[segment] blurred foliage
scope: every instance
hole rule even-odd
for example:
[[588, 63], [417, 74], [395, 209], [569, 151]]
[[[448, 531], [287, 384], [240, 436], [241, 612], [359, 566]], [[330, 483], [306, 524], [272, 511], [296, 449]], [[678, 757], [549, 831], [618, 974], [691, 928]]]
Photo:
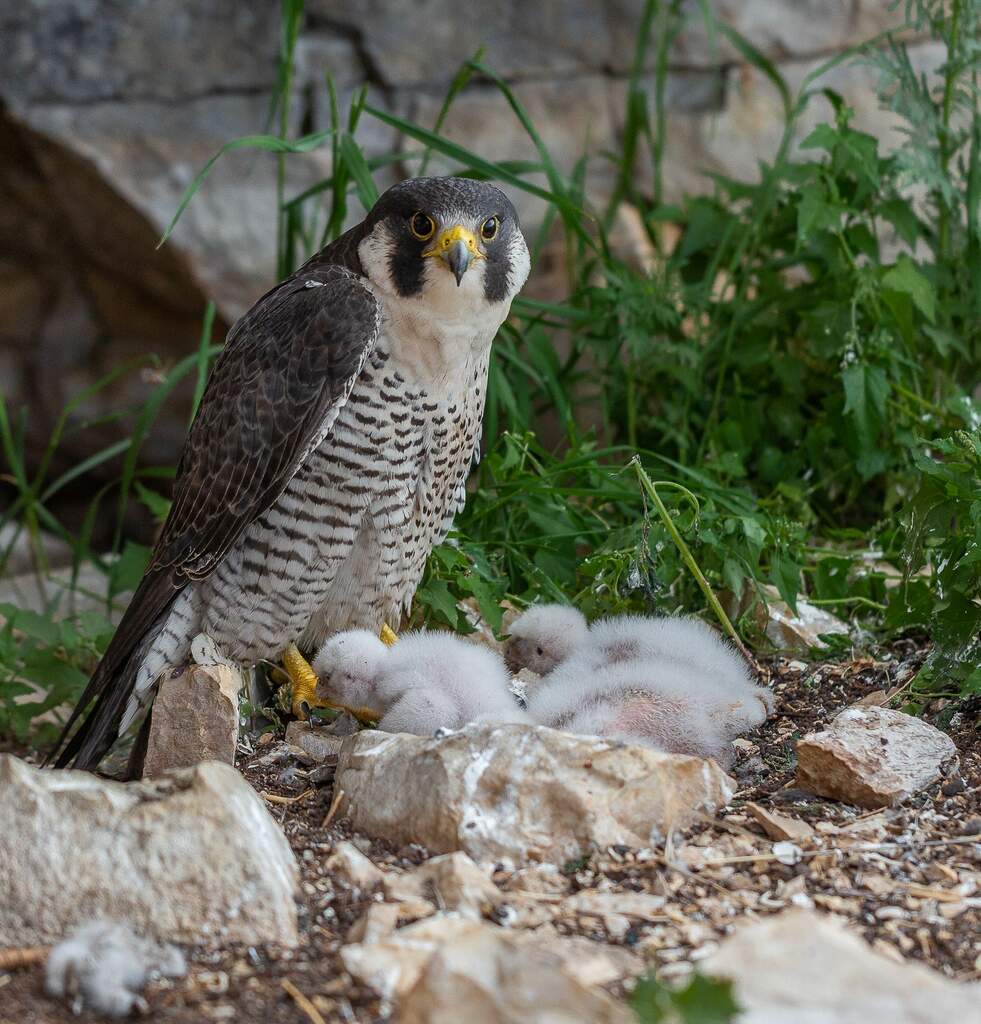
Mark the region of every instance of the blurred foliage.
[[730, 981], [710, 979], [696, 972], [687, 985], [679, 988], [671, 988], [659, 982], [651, 974], [639, 980], [630, 998], [630, 1004], [640, 1024], [730, 1024], [742, 1010], [732, 996], [732, 985]]

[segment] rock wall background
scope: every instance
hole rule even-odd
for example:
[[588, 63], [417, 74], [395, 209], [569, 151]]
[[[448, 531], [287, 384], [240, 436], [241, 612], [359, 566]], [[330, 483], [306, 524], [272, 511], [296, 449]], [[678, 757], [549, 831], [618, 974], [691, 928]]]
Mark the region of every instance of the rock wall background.
[[[207, 297], [219, 304], [218, 334], [272, 283], [275, 240], [273, 157], [248, 151], [225, 157], [185, 213], [169, 245], [153, 248], [188, 182], [225, 141], [267, 128], [280, 37], [277, 0], [201, 0], [27, 0], [0, 11], [0, 317], [0, 382], [9, 405], [30, 404], [30, 441], [40, 444], [67, 398], [121, 363], [153, 351], [168, 365], [194, 349]], [[562, 167], [570, 168], [586, 149], [591, 153], [590, 188], [600, 199], [614, 174], [600, 153], [618, 146], [641, 0], [488, 0], [476, 7], [451, 0], [309, 0], [298, 48], [296, 131], [314, 131], [328, 126], [325, 72], [332, 73], [344, 100], [363, 82], [369, 83], [371, 103], [431, 126], [457, 66], [484, 43], [487, 62], [511, 82]], [[668, 199], [708, 188], [710, 172], [747, 176], [776, 149], [783, 124], [777, 92], [721, 38], [710, 41], [696, 15], [671, 55], [666, 181]], [[889, 0], [712, 0], [715, 13], [747, 36], [795, 86], [825, 58], [897, 22]], [[445, 126], [449, 136], [490, 157], [533, 158], [533, 148], [496, 88], [475, 82], [460, 96]], [[845, 62], [826, 81], [856, 108], [856, 125], [887, 137], [893, 124], [877, 107], [873, 69]], [[153, 461], [172, 461], [186, 427], [186, 412], [177, 401], [157, 428], [145, 455]], [[123, 400], [140, 404], [150, 385], [145, 378], [129, 373], [84, 410], [95, 416]], [[388, 127], [365, 116], [359, 138], [371, 155], [398, 150], [399, 141]], [[290, 157], [292, 182], [299, 187], [325, 175], [325, 155]], [[934, 46], [924, 42], [913, 47], [914, 60], [927, 69], [942, 58]], [[828, 114], [822, 100], [806, 116], [803, 131]], [[534, 202], [519, 196], [526, 223], [538, 215]], [[92, 451], [91, 431], [83, 453], [64, 448], [66, 464]], [[107, 424], [99, 439], [106, 444], [123, 428]]]

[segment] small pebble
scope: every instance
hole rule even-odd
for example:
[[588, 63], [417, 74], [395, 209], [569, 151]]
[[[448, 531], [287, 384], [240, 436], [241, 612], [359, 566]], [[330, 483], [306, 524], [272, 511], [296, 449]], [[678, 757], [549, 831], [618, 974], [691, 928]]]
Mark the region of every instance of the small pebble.
[[942, 794], [946, 797], [953, 797], [966, 791], [966, 784], [960, 776], [955, 776], [944, 784], [941, 789]]

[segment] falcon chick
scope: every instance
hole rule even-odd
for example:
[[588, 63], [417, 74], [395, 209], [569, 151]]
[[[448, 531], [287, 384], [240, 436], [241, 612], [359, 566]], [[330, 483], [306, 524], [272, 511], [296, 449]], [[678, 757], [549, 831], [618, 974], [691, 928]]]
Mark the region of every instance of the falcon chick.
[[48, 994], [68, 1000], [75, 1014], [87, 1008], [98, 1014], [113, 1017], [126, 1017], [135, 1009], [147, 1009], [141, 994], [148, 981], [156, 977], [180, 977], [187, 973], [183, 955], [175, 947], [159, 945], [134, 933], [127, 925], [118, 922], [94, 920], [77, 928], [50, 951], [45, 966], [45, 988]]
[[576, 609], [565, 605], [552, 604], [532, 606], [512, 623], [503, 655], [509, 668], [516, 675], [523, 667], [543, 676], [589, 641], [589, 625], [584, 615]]
[[191, 639], [204, 632], [234, 661], [276, 660], [291, 642], [309, 651], [337, 631], [397, 625], [420, 580], [431, 548], [442, 541], [465, 498], [465, 481], [478, 450], [491, 344], [529, 272], [529, 257], [513, 205], [498, 187], [466, 178], [423, 178], [404, 181], [382, 194], [368, 216], [265, 295], [234, 325], [215, 365], [180, 459], [171, 510], [134, 598], [52, 753], [58, 767], [95, 768], [118, 735], [145, 711], [162, 670], [187, 662]]
[[318, 680], [315, 694], [318, 698], [351, 708], [370, 708], [377, 711], [382, 705], [378, 685], [389, 649], [379, 637], [367, 630], [350, 630], [335, 635], [324, 644], [310, 665]]
[[732, 762], [731, 740], [761, 724], [773, 709], [773, 692], [754, 683], [744, 659], [707, 624], [695, 618], [620, 616], [595, 621], [584, 634], [566, 606], [542, 605], [531, 609], [513, 623], [507, 656], [512, 668], [533, 663], [555, 665], [529, 692], [527, 712], [539, 723], [568, 731], [602, 735], [648, 744], [660, 750], [715, 758], [725, 767]]
[[529, 694], [527, 712], [539, 724], [575, 733], [601, 736], [649, 746], [666, 752], [714, 758], [725, 768], [732, 758], [729, 709], [726, 700], [720, 700], [712, 682], [690, 666], [682, 666], [667, 659], [611, 663], [597, 669], [571, 659], [545, 677]]
[[313, 664], [322, 681], [317, 695], [346, 706], [363, 705], [377, 709], [379, 730], [429, 735], [440, 728], [457, 729], [471, 721], [506, 722], [530, 722], [509, 691], [510, 677], [498, 656], [488, 649], [446, 632], [413, 632], [402, 635], [394, 647], [379, 649], [369, 642], [377, 639], [364, 631], [351, 631], [335, 636], [322, 648]]

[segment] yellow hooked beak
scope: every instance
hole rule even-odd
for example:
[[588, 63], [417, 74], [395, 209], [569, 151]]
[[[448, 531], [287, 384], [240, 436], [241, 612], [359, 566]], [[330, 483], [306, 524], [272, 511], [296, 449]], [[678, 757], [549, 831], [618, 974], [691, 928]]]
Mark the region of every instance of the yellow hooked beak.
[[466, 271], [473, 260], [486, 258], [485, 254], [480, 250], [474, 233], [463, 226], [458, 224], [439, 233], [432, 246], [423, 252], [423, 257], [440, 257], [454, 275], [459, 286]]

